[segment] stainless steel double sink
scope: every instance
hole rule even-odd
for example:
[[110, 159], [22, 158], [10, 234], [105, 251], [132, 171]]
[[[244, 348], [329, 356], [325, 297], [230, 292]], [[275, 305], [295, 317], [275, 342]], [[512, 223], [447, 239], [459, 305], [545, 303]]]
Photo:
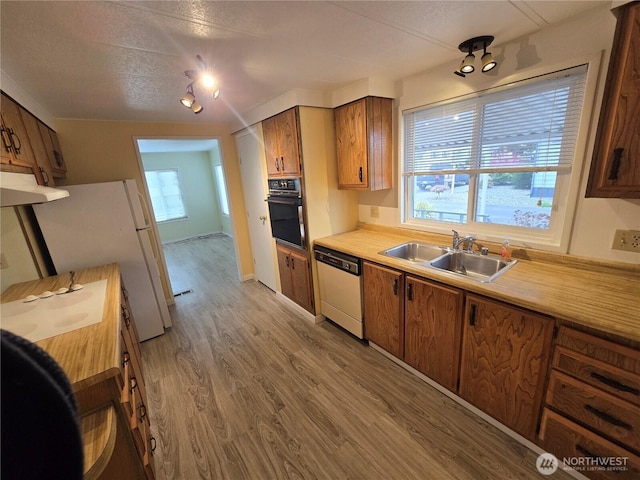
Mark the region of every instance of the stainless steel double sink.
[[408, 261], [414, 264], [450, 273], [483, 282], [491, 282], [516, 264], [516, 259], [508, 262], [495, 255], [482, 255], [461, 250], [453, 250], [448, 247], [419, 242], [406, 242], [378, 253], [383, 255]]

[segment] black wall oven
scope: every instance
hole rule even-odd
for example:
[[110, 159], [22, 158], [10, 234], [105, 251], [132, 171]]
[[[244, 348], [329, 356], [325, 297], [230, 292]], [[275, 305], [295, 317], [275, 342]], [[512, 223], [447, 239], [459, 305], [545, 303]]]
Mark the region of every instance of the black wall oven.
[[274, 238], [302, 248], [306, 248], [306, 244], [303, 209], [303, 204], [300, 191], [299, 178], [293, 178], [291, 179], [272, 179], [268, 180], [269, 190], [269, 195], [267, 199], [269, 211], [272, 234]]

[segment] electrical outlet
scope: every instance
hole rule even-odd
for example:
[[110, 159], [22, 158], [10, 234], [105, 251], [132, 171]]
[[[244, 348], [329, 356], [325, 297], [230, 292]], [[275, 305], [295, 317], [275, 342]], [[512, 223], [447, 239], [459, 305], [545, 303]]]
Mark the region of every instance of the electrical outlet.
[[370, 216], [373, 218], [379, 218], [379, 207], [377, 206], [370, 206]]
[[634, 230], [616, 230], [613, 242], [612, 249], [626, 251], [635, 252], [640, 253], [640, 231]]

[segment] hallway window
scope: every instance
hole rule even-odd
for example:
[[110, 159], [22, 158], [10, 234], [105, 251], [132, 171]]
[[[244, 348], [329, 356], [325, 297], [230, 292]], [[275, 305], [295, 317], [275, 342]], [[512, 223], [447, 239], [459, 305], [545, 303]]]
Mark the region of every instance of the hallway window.
[[167, 221], [187, 218], [181, 191], [179, 178], [177, 169], [168, 169], [166, 170], [155, 170], [145, 171], [146, 180], [148, 185], [155, 218], [157, 222], [163, 222]]

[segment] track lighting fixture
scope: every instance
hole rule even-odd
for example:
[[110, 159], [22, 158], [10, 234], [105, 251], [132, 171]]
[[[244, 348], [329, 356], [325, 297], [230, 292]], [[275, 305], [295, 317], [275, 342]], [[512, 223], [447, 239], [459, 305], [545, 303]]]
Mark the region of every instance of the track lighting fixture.
[[183, 73], [192, 81], [187, 86], [185, 95], [180, 100], [181, 104], [192, 110], [194, 114], [200, 114], [203, 110], [203, 106], [196, 101], [194, 90], [194, 85], [198, 84], [204, 89], [212, 92], [211, 97], [216, 100], [220, 94], [220, 90], [217, 86], [215, 78], [208, 69], [206, 64], [200, 55], [195, 55], [200, 65], [198, 69], [194, 70], [188, 70]]
[[483, 50], [484, 52], [481, 58], [482, 64], [481, 72], [485, 73], [497, 66], [497, 62], [493, 58], [492, 54], [486, 50], [488, 46], [490, 46], [495, 37], [492, 36], [480, 36], [469, 39], [463, 42], [458, 46], [459, 50], [467, 54], [462, 61], [458, 70], [454, 71], [455, 74], [464, 78], [466, 75], [475, 71], [475, 57], [473, 52], [480, 50]]

